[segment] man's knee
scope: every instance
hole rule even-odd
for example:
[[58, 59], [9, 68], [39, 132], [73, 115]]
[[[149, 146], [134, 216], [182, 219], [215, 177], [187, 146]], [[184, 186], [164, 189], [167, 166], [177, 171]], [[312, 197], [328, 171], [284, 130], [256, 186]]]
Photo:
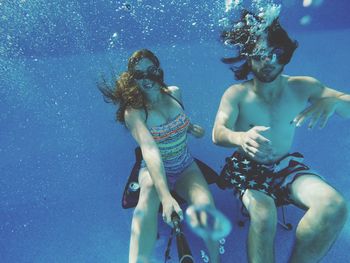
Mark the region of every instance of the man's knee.
[[321, 214], [321, 218], [324, 224], [340, 225], [344, 224], [348, 216], [348, 206], [346, 201], [343, 196], [338, 193], [336, 191], [329, 193], [324, 196], [323, 200], [320, 200], [319, 205], [320, 206], [319, 210]]
[[261, 233], [275, 231], [277, 220], [277, 213], [275, 204], [273, 199], [270, 197], [259, 192], [258, 194], [250, 196], [249, 205], [247, 208], [250, 216], [251, 223], [251, 227], [253, 227], [256, 231]]

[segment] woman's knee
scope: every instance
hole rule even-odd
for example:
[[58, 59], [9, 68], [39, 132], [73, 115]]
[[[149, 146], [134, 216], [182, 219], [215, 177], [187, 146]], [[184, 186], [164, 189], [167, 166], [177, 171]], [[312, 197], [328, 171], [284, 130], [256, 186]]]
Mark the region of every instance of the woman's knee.
[[195, 164], [189, 168], [179, 181], [176, 184], [176, 191], [183, 197], [184, 197], [189, 204], [198, 205], [210, 206], [214, 206], [214, 200], [212, 195], [205, 180], [203, 175], [197, 166]]
[[214, 201], [212, 196], [210, 192], [208, 191], [202, 190], [204, 191], [198, 191], [194, 194], [192, 194], [193, 197], [191, 198], [190, 203], [193, 205], [208, 206], [215, 207]]
[[149, 183], [141, 185], [139, 200], [134, 213], [139, 211], [146, 212], [157, 212], [159, 208], [160, 203], [158, 195], [154, 186], [153, 183]]

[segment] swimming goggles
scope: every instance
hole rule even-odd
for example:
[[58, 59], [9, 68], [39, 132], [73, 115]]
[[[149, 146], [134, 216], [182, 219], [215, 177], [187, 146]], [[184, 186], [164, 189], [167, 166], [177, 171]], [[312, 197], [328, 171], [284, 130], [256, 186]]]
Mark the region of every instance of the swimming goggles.
[[270, 59], [271, 63], [275, 63], [277, 62], [281, 63], [281, 61], [285, 54], [285, 50], [281, 48], [275, 48], [270, 51], [259, 51], [259, 54], [250, 55], [253, 60], [260, 61], [262, 61], [268, 58]]
[[153, 79], [155, 77], [159, 77], [161, 74], [161, 69], [159, 67], [155, 66], [149, 66], [146, 71], [136, 70], [133, 71], [132, 74], [135, 79], [142, 79], [149, 78]]

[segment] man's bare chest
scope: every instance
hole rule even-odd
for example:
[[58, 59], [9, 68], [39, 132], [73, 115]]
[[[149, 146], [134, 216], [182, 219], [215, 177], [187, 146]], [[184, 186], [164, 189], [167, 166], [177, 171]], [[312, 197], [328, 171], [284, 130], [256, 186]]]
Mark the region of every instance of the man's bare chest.
[[260, 126], [275, 127], [289, 125], [291, 124], [293, 120], [305, 107], [306, 102], [300, 101], [294, 98], [281, 98], [270, 102], [262, 100], [258, 98], [251, 98], [248, 100], [241, 102], [239, 106], [239, 112], [238, 121], [241, 125], [250, 127], [255, 126]]

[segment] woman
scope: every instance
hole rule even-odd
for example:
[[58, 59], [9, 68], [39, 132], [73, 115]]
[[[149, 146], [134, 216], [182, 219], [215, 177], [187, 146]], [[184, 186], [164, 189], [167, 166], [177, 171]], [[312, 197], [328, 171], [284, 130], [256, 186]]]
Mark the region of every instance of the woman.
[[[141, 148], [143, 159], [138, 179], [140, 187], [140, 197], [133, 214], [129, 255], [129, 262], [134, 263], [141, 259], [146, 261], [150, 258], [156, 239], [159, 204], [162, 204], [162, 217], [167, 224], [171, 225], [171, 217], [174, 212], [178, 214], [182, 221], [183, 213], [179, 205], [170, 192], [175, 190], [177, 194], [186, 200], [189, 204], [214, 206], [213, 200], [205, 179], [189, 151], [187, 145], [187, 132], [200, 139], [204, 134], [203, 128], [198, 125], [192, 124], [185, 112], [182, 104], [180, 88], [173, 86], [167, 86], [163, 80], [163, 73], [158, 59], [151, 51], [144, 49], [135, 52], [129, 59], [127, 72], [122, 73], [116, 83], [114, 91], [102, 86], [100, 90], [109, 101], [119, 104], [119, 108], [117, 112], [117, 120], [125, 124]], [[213, 254], [211, 262], [218, 262], [218, 255], [215, 242], [208, 241], [209, 250]]]

